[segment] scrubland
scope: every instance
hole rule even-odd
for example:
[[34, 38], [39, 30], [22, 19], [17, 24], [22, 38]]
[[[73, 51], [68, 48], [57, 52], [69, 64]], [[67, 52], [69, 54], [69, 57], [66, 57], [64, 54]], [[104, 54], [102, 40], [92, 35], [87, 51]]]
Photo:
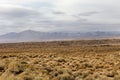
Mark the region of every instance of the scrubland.
[[70, 41], [63, 41], [43, 42], [39, 42], [19, 43], [14, 43], [0, 44], [0, 80], [120, 80], [120, 44], [119, 46], [120, 40], [116, 40], [112, 39], [114, 40], [90, 40]]

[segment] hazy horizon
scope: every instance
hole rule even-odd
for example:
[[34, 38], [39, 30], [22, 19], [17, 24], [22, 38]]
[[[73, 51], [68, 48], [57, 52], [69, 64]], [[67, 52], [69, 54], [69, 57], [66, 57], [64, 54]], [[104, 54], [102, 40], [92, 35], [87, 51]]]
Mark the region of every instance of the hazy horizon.
[[120, 33], [119, 31], [111, 31], [113, 30], [109, 31], [97, 31], [99, 30], [93, 31], [41, 31], [37, 30], [27, 29], [28, 30], [16, 31], [12, 31], [5, 33], [1, 33], [0, 35], [4, 35], [12, 33], [16, 33], [29, 32], [31, 31], [45, 33], [93, 33], [100, 32], [103, 33], [101, 32], [112, 33]]
[[11, 32], [20, 32], [26, 30], [32, 30], [44, 32], [62, 32], [60, 31], [69, 32], [82, 32], [101, 31], [120, 31], [120, 12], [119, 8], [120, 8], [119, 2], [120, 2], [119, 0], [96, 0], [56, 0], [19, 0], [21, 1], [15, 0], [4, 0], [0, 1], [0, 35], [3, 34]]

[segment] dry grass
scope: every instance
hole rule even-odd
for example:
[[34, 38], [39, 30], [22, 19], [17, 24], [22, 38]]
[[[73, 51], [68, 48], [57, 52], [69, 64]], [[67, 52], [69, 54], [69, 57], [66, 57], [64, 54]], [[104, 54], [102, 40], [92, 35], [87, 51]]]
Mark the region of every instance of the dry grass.
[[87, 41], [67, 41], [56, 42], [28, 43], [18, 43], [0, 44], [0, 80], [120, 80], [120, 46], [119, 44], [120, 40], [89, 40]]

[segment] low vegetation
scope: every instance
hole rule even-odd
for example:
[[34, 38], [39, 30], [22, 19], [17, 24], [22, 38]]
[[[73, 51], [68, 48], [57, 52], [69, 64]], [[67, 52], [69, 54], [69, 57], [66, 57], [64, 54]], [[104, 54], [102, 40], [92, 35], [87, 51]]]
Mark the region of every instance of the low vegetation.
[[117, 40], [119, 42], [116, 42], [116, 40], [89, 40], [87, 41], [71, 41], [51, 42], [45, 42], [37, 43], [39, 42], [33, 43], [14, 43], [4, 44], [0, 44], [0, 80], [120, 80], [120, 49], [119, 40]]

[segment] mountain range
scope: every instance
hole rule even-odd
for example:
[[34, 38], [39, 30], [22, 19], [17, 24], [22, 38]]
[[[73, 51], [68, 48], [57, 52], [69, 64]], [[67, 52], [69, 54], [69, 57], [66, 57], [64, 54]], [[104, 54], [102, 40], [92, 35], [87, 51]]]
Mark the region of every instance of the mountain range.
[[120, 32], [111, 32], [113, 31], [109, 32], [103, 32], [99, 31], [93, 32], [44, 32], [29, 30], [25, 30], [27, 31], [18, 32], [20, 33], [13, 32], [2, 35], [0, 35], [0, 43], [4, 43], [15, 42], [34, 42], [47, 41], [62, 40], [77, 40], [81, 39], [79, 40], [84, 39], [95, 39], [110, 38], [119, 38], [120, 36]]

